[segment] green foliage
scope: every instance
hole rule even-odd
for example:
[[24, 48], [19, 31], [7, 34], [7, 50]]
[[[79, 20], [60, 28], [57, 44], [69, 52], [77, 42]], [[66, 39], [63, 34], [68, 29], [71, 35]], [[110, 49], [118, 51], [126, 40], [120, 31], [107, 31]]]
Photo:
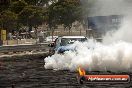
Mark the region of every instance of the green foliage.
[[10, 4], [10, 0], [0, 0], [0, 12], [4, 11], [2, 10], [7, 10]]
[[79, 21], [80, 20], [81, 12], [81, 6], [80, 8], [81, 5], [79, 0], [59, 0], [57, 3], [53, 4], [49, 7], [49, 11], [50, 13], [49, 14], [50, 18], [53, 22], [53, 25], [55, 23], [59, 24], [63, 24], [65, 27], [69, 27], [70, 30], [71, 27], [73, 22], [77, 21], [78, 20]]
[[19, 20], [19, 22], [20, 22], [25, 26], [35, 26], [33, 27], [41, 25], [43, 21], [43, 13], [42, 8], [38, 7], [30, 6], [26, 6], [20, 13], [18, 16]]
[[44, 6], [49, 4], [49, 2], [57, 2], [57, 0], [25, 0], [25, 3], [26, 1], [29, 5], [40, 6]]
[[30, 5], [37, 5], [37, 3], [41, 0], [26, 0], [24, 1]]
[[17, 14], [23, 10], [26, 5], [27, 7], [27, 3], [23, 0], [21, 0], [13, 2], [10, 8], [12, 12], [16, 13]]
[[[38, 26], [43, 24], [41, 23], [47, 23], [49, 26], [49, 28], [53, 29], [57, 27], [57, 25], [64, 25], [64, 27], [68, 27], [70, 29], [72, 25], [73, 22], [77, 21], [81, 21], [82, 19], [82, 8], [80, 0], [10, 0], [11, 2], [7, 5], [6, 3], [5, 6], [7, 6], [2, 8], [0, 5], [0, 11], [1, 9], [0, 16], [5, 18], [0, 18], [1, 26], [3, 23], [5, 28], [9, 30], [16, 29], [17, 29], [20, 24], [22, 24], [21, 26], [37, 27]], [[11, 24], [13, 24], [10, 27], [8, 26]], [[8, 23], [9, 25], [7, 25]]]
[[2, 16], [1, 14], [0, 24], [1, 28], [8, 29], [6, 30], [10, 32], [16, 29], [16, 25], [17, 15], [14, 13], [8, 10], [1, 12]]

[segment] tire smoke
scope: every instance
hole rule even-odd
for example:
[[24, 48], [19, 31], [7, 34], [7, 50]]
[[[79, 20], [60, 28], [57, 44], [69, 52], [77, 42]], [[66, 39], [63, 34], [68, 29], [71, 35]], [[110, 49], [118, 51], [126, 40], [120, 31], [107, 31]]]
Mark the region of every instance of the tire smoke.
[[48, 57], [44, 59], [45, 63], [45, 66], [43, 66], [47, 69], [62, 70], [69, 70], [74, 71], [80, 66], [84, 68], [89, 71], [115, 71], [113, 72], [120, 71], [129, 72], [132, 67], [132, 44], [130, 43], [128, 43], [121, 41], [111, 44], [107, 45], [105, 45], [98, 43], [94, 43], [94, 46], [93, 44], [88, 42], [84, 43], [81, 43], [77, 42], [74, 44], [73, 45], [77, 47], [75, 51], [68, 51], [63, 54], [56, 54], [50, 57]]
[[[76, 42], [71, 46], [73, 46], [77, 47], [75, 51], [67, 51], [63, 54], [55, 54], [52, 56], [44, 59], [45, 63], [44, 67], [47, 69], [62, 70], [68, 70], [75, 71], [80, 66], [84, 68], [89, 71], [102, 71], [127, 72], [131, 72], [132, 70], [132, 19], [132, 7], [131, 5], [132, 1], [130, 0], [97, 0], [96, 4], [95, 2], [92, 11], [90, 11], [90, 15], [92, 16], [105, 15], [113, 15], [117, 14], [117, 15], [121, 14], [124, 17], [121, 23], [121, 25], [119, 29], [111, 34], [107, 33], [103, 38], [103, 43], [91, 42], [91, 41], [83, 43], [77, 42]], [[98, 7], [101, 10], [97, 10]]]

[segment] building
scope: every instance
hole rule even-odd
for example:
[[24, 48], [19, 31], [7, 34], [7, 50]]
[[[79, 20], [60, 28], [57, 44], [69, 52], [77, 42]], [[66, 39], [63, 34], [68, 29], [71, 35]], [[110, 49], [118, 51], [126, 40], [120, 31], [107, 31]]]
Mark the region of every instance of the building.
[[104, 35], [109, 31], [111, 31], [119, 29], [121, 23], [123, 18], [123, 16], [119, 15], [109, 15], [107, 16], [99, 16], [89, 17], [87, 18], [88, 24], [88, 29], [93, 29], [91, 30], [95, 32], [93, 33], [97, 35], [98, 33], [98, 36], [102, 35], [100, 36]]

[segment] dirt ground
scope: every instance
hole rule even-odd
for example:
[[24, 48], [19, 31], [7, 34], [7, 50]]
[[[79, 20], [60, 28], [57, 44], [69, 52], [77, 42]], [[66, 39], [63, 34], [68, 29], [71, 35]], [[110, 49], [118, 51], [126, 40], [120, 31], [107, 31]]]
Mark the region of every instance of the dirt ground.
[[0, 58], [0, 88], [132, 88], [130, 84], [118, 84], [114, 85], [110, 84], [86, 84], [82, 85], [78, 84], [77, 79], [76, 80], [77, 73], [75, 72], [64, 71], [60, 71], [48, 70], [44, 69], [44, 60], [45, 56], [41, 54], [41, 55], [30, 56], [26, 56], [16, 57], [17, 56], [13, 57]]

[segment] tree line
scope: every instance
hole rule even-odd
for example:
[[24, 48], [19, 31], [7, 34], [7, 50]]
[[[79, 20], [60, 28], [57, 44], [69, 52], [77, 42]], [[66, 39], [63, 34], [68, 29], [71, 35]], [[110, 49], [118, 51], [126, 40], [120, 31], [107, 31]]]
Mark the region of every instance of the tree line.
[[48, 25], [49, 29], [54, 30], [57, 26], [58, 25], [63, 25], [65, 29], [66, 28], [68, 28], [70, 30], [72, 26], [72, 23], [76, 21], [82, 21], [82, 8], [81, 1], [79, 0], [0, 0], [0, 28], [6, 29], [8, 33], [9, 32], [19, 31], [20, 28], [24, 26], [28, 27], [29, 29], [29, 31], [33, 29], [31, 28], [36, 28], [41, 25], [44, 24]]

